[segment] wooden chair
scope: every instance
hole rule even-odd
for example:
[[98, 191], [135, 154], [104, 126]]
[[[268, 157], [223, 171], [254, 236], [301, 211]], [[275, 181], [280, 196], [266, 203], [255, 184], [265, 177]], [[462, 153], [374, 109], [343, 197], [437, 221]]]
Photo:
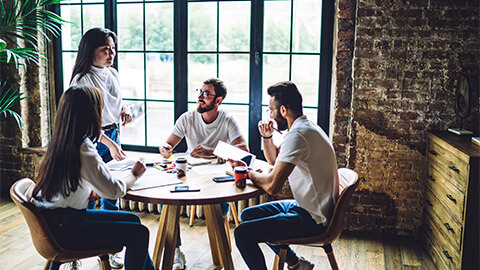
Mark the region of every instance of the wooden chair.
[[357, 174], [352, 170], [345, 168], [338, 169], [339, 181], [339, 195], [334, 210], [333, 214], [327, 227], [326, 231], [321, 234], [308, 237], [292, 239], [287, 239], [274, 242], [270, 244], [278, 245], [282, 245], [285, 247], [280, 249], [280, 255], [275, 257], [274, 265], [273, 269], [283, 270], [284, 268], [285, 259], [287, 252], [286, 245], [304, 245], [322, 247], [326, 253], [332, 269], [337, 270], [338, 266], [334, 256], [332, 246], [331, 247], [332, 242], [339, 238], [343, 227], [346, 211], [352, 195], [359, 183]]
[[67, 262], [85, 258], [99, 256], [102, 270], [111, 270], [108, 258], [108, 254], [116, 253], [121, 251], [122, 247], [111, 249], [81, 250], [70, 250], [62, 248], [57, 242], [51, 233], [39, 210], [29, 199], [30, 199], [26, 192], [35, 184], [31, 179], [25, 178], [15, 182], [10, 189], [10, 195], [15, 204], [19, 207], [25, 219], [30, 231], [32, 241], [38, 253], [46, 259], [48, 260], [43, 269], [59, 269], [60, 264]]

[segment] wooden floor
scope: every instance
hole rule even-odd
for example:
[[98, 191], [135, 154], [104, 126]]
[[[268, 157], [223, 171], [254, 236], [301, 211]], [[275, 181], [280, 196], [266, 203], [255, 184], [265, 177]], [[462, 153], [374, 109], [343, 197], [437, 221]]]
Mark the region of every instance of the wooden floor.
[[[436, 269], [418, 241], [405, 239], [383, 239], [379, 237], [351, 235], [344, 233], [338, 241], [334, 242], [333, 247], [340, 269], [430, 269]], [[31, 241], [28, 229], [20, 212], [13, 202], [2, 200], [0, 204], [0, 269], [26, 269], [31, 270], [42, 269], [45, 261], [35, 250]], [[196, 219], [193, 227], [188, 227], [188, 218], [181, 218], [182, 251], [185, 253], [187, 261], [187, 269], [194, 270], [216, 269], [211, 260], [207, 233], [204, 220]], [[299, 246], [293, 246], [294, 250], [300, 255], [312, 261], [315, 265], [315, 269], [330, 269], [323, 249]], [[142, 221], [150, 230], [150, 255], [153, 251], [153, 247], [159, 216], [158, 214], [137, 213], [141, 217]], [[242, 259], [233, 242], [233, 249], [232, 253], [235, 269], [248, 269]], [[100, 268], [96, 258], [82, 260], [81, 269], [96, 270]], [[267, 246], [261, 245], [270, 268], [273, 260], [273, 253]], [[230, 230], [233, 238], [233, 223]]]

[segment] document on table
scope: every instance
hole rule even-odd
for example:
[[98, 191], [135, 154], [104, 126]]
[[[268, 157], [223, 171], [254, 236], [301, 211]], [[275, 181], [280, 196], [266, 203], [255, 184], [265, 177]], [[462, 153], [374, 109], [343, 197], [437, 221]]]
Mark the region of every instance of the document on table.
[[175, 162], [176, 159], [180, 157], [186, 158], [189, 165], [194, 166], [200, 165], [211, 164], [212, 163], [211, 159], [203, 158], [196, 158], [189, 155], [191, 154], [187, 153], [178, 153], [174, 154], [169, 158], [166, 160], [173, 162]]
[[[143, 176], [138, 179], [130, 189], [133, 190], [138, 190], [150, 188], [163, 186], [172, 185], [183, 183], [183, 181], [179, 180], [176, 173], [167, 173], [162, 171], [155, 168], [147, 168], [147, 169]], [[126, 170], [120, 171], [111, 171], [112, 176], [115, 178], [122, 178], [126, 176], [131, 170]]]
[[220, 141], [217, 145], [214, 151], [214, 155], [215, 155], [224, 159], [240, 160], [244, 161], [247, 165], [249, 167], [251, 167], [254, 163], [256, 156], [252, 154], [227, 143]]

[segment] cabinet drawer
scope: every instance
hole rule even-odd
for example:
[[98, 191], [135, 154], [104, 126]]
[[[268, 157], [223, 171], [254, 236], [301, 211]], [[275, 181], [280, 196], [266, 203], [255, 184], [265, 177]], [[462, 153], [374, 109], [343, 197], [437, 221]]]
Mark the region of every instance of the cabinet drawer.
[[455, 248], [456, 251], [461, 252], [461, 248], [463, 228], [461, 224], [456, 221], [452, 216], [435, 197], [427, 188], [426, 194], [425, 207], [426, 211], [425, 215], [428, 216], [428, 220], [425, 220], [425, 224], [430, 228], [434, 226], [437, 227], [441, 234], [448, 243]]
[[455, 217], [459, 221], [463, 221], [465, 194], [463, 193], [439, 172], [435, 167], [428, 165], [427, 168], [427, 180], [428, 182], [427, 187], [429, 187], [432, 192], [445, 206]]
[[440, 228], [436, 226], [435, 222], [430, 219], [429, 215], [425, 215], [425, 224], [434, 224], [429, 227], [425, 226], [426, 229], [424, 231], [426, 235], [431, 241], [433, 245], [438, 251], [441, 257], [446, 264], [452, 269], [461, 269], [461, 259], [460, 255], [448, 242], [445, 238], [443, 238], [440, 232]]
[[426, 235], [425, 227], [422, 227], [423, 231], [423, 235], [420, 238], [427, 252], [430, 256], [437, 268], [437, 270], [450, 270], [450, 269], [445, 262], [443, 258], [445, 254], [441, 254], [435, 247], [432, 242], [429, 238], [427, 234]]
[[444, 174], [446, 178], [454, 180], [452, 181], [461, 191], [465, 192], [467, 180], [469, 175], [469, 165], [465, 161], [446, 149], [440, 145], [433, 142], [430, 142], [428, 146], [427, 153], [427, 159], [429, 164], [437, 169], [440, 173]]

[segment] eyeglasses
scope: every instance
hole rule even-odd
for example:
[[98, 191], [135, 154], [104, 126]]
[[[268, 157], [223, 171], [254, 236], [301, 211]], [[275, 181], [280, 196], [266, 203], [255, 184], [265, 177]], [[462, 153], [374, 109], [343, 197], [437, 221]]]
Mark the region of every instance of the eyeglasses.
[[214, 94], [210, 94], [209, 92], [204, 91], [200, 89], [196, 89], [196, 91], [199, 97], [200, 96], [202, 95], [204, 98], [208, 98], [210, 96], [215, 96]]
[[274, 110], [279, 108], [276, 107], [272, 109], [269, 107], [267, 107], [265, 111], [267, 114], [267, 115], [271, 115], [273, 111]]

